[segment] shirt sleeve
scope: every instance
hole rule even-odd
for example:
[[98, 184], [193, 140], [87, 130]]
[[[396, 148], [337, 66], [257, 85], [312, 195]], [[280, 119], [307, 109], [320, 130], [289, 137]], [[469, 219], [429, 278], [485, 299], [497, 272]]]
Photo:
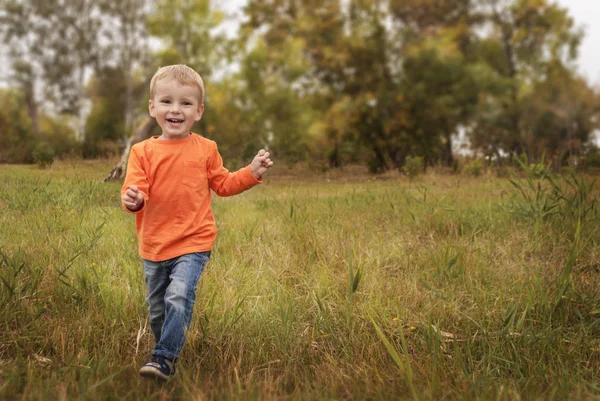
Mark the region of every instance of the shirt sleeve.
[[223, 162], [218, 150], [217, 144], [213, 142], [213, 148], [209, 157], [207, 165], [207, 172], [210, 188], [218, 195], [223, 197], [235, 195], [245, 191], [262, 182], [262, 177], [258, 179], [253, 176], [249, 165], [243, 168], [234, 172], [230, 172], [223, 166]]
[[135, 211], [129, 210], [122, 202], [121, 204], [124, 210], [130, 213], [138, 213], [144, 209], [149, 199], [149, 182], [145, 167], [146, 163], [140, 152], [138, 147], [134, 146], [131, 150], [128, 160], [127, 171], [125, 180], [121, 190], [121, 199], [128, 188], [132, 185], [136, 185], [144, 198], [144, 201], [141, 207]]

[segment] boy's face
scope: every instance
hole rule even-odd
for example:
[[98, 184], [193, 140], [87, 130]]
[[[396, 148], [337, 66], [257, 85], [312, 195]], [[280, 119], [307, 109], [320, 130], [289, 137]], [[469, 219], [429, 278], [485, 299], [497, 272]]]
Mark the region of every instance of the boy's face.
[[155, 93], [152, 99], [149, 100], [149, 111], [151, 116], [155, 118], [162, 129], [162, 139], [183, 139], [189, 135], [191, 128], [195, 122], [201, 119], [204, 109], [204, 105], [199, 104], [200, 91], [197, 87], [180, 84], [177, 80], [173, 79], [158, 80], [155, 84]]

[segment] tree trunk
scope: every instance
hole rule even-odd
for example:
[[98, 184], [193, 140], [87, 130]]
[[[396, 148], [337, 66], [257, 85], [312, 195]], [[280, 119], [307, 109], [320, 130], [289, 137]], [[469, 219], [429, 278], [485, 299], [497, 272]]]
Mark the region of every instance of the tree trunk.
[[39, 104], [35, 97], [35, 79], [31, 65], [22, 61], [18, 61], [13, 64], [13, 68], [17, 74], [16, 79], [23, 90], [27, 107], [28, 115], [31, 121], [33, 136], [37, 142], [40, 136], [39, 125]]
[[[503, 19], [499, 12], [495, 7], [496, 3], [494, 2], [493, 14], [494, 20], [498, 25], [501, 31], [501, 37], [506, 61], [506, 65], [508, 69], [507, 76], [514, 81], [517, 77], [517, 64], [515, 58], [515, 51], [513, 47], [513, 40], [515, 33], [515, 24], [518, 28], [520, 22], [516, 21], [512, 23]], [[510, 116], [509, 114], [511, 129], [511, 151], [515, 154], [520, 155], [525, 147], [523, 133], [520, 129], [520, 122], [521, 118], [518, 103], [518, 87], [513, 84], [511, 92]]]
[[79, 76], [77, 84], [77, 93], [78, 97], [77, 102], [77, 108], [76, 115], [77, 113], [78, 133], [82, 143], [85, 142], [86, 136], [86, 123], [85, 119], [86, 111], [84, 106], [85, 96], [85, 66], [81, 65], [79, 68]]
[[26, 91], [26, 101], [28, 110], [28, 114], [32, 124], [32, 129], [33, 135], [37, 141], [40, 137], [39, 126], [38, 104], [35, 98], [33, 91], [33, 86], [28, 86], [25, 91]]
[[130, 151], [133, 145], [150, 137], [157, 126], [156, 119], [149, 117], [143, 121], [135, 132], [127, 141], [124, 149], [122, 153], [121, 158], [117, 164], [108, 175], [104, 178], [104, 182], [115, 181], [123, 179], [127, 169], [127, 164]]
[[341, 161], [339, 145], [337, 134], [335, 135], [334, 144], [334, 148], [328, 156], [329, 160], [330, 167], [335, 168], [340, 168], [341, 166]]
[[503, 167], [504, 165], [504, 163], [502, 155], [501, 155], [499, 150], [498, 147], [494, 146], [494, 152], [493, 152], [496, 156], [498, 167]]
[[452, 137], [452, 132], [447, 132], [446, 135], [446, 140], [444, 152], [445, 152], [444, 158], [445, 166], [448, 167], [452, 166], [454, 162], [453, 154]]

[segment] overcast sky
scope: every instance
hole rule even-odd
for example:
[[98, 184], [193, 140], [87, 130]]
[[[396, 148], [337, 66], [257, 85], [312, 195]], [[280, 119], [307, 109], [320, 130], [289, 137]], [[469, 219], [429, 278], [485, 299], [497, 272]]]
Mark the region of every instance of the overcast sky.
[[[589, 81], [597, 86], [600, 86], [600, 0], [557, 0], [558, 3], [569, 10], [570, 15], [574, 18], [577, 26], [585, 28], [585, 37], [579, 49], [578, 65], [580, 71]], [[234, 21], [241, 15], [241, 8], [246, 4], [246, 0], [220, 0], [219, 4], [227, 13], [231, 13], [231, 17], [229, 25], [234, 29], [235, 25]]]
[[568, 8], [570, 15], [574, 18], [577, 25], [585, 29], [585, 37], [579, 49], [579, 55], [578, 62], [579, 68], [583, 75], [596, 85], [600, 87], [600, 26], [598, 23], [600, 19], [600, 0], [558, 0], [558, 3], [564, 7]]

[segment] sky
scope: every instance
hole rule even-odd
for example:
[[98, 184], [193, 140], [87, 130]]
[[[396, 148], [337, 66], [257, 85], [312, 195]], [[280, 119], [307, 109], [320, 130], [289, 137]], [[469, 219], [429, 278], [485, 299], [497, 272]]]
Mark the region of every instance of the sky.
[[597, 86], [600, 86], [600, 25], [597, 23], [600, 18], [600, 0], [558, 0], [558, 3], [569, 10], [570, 15], [574, 18], [576, 25], [584, 28], [585, 36], [579, 50], [578, 64], [579, 70], [589, 81]]
[[[589, 82], [600, 88], [600, 22], [600, 0], [556, 0], [561, 6], [567, 8], [570, 15], [574, 18], [576, 26], [584, 29], [585, 35], [579, 49], [579, 53], [577, 63], [579, 71]], [[235, 33], [236, 19], [240, 18], [242, 7], [246, 4], [247, 0], [220, 0], [218, 3], [223, 10], [230, 15], [227, 22], [227, 29]]]

